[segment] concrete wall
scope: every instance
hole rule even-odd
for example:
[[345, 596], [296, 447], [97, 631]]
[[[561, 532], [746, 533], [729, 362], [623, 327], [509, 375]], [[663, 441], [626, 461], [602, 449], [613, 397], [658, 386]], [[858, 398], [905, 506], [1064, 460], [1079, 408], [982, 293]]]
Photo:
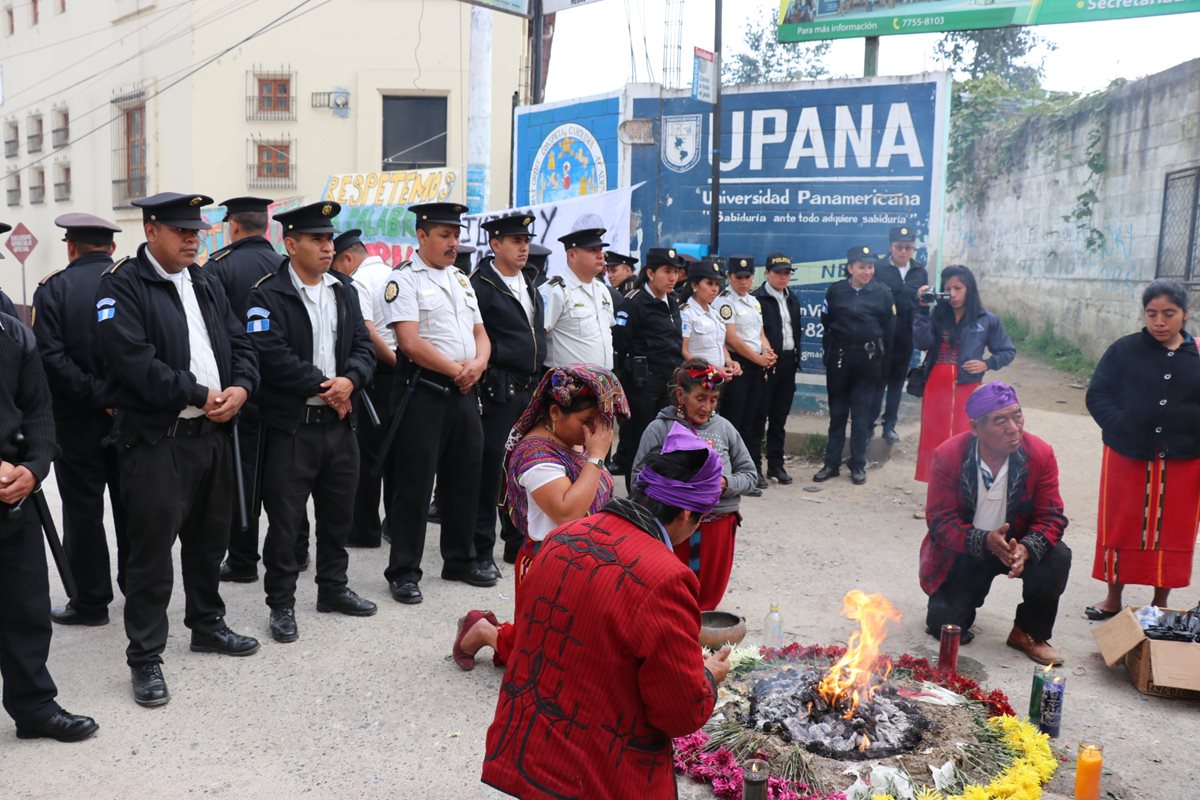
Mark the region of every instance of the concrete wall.
[[[982, 301], [991, 311], [1012, 313], [1039, 328], [1047, 322], [1091, 357], [1099, 357], [1111, 341], [1140, 327], [1140, 292], [1155, 275], [1166, 174], [1200, 164], [1200, 59], [1115, 89], [1097, 114], [1080, 113], [1054, 128], [1043, 123], [1031, 130], [1007, 177], [994, 181], [980, 205], [947, 212], [944, 266], [962, 262], [978, 274]], [[1088, 136], [1099, 125], [1106, 134], [1107, 167], [1095, 188], [1100, 198], [1091, 224], [1106, 235], [1101, 252], [1088, 252], [1083, 234], [1061, 218], [1074, 210], [1078, 193], [1084, 191], [1091, 171], [1085, 165]]]

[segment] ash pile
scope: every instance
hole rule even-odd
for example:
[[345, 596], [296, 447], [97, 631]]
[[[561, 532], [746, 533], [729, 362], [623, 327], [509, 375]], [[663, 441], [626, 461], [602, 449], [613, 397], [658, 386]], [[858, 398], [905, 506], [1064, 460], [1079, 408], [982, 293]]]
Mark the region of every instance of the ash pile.
[[898, 695], [894, 686], [885, 683], [878, 686], [870, 699], [860, 703], [848, 719], [846, 713], [853, 701], [840, 697], [836, 707], [830, 705], [821, 694], [818, 687], [824, 672], [793, 667], [757, 681], [754, 685], [750, 707], [750, 723], [757, 730], [774, 734], [815, 754], [839, 760], [861, 760], [882, 758], [913, 750], [920, 742], [930, 723], [914, 704]]

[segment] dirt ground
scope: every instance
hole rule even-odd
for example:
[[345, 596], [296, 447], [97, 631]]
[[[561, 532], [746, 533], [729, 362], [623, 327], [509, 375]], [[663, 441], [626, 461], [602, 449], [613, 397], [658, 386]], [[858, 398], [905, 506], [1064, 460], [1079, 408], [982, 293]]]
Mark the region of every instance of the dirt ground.
[[[97, 717], [102, 731], [80, 745], [17, 741], [11, 726], [0, 732], [0, 798], [58, 798], [82, 794], [103, 798], [484, 798], [501, 796], [479, 783], [486, 729], [494, 711], [501, 676], [484, 656], [474, 672], [462, 673], [448, 657], [456, 618], [469, 608], [493, 608], [502, 619], [512, 613], [511, 575], [491, 590], [440, 581], [435, 527], [428, 539], [424, 604], [406, 607], [390, 601], [383, 576], [387, 550], [352, 551], [350, 586], [380, 604], [379, 615], [364, 620], [315, 613], [311, 571], [299, 588], [297, 615], [302, 638], [290, 646], [270, 642], [261, 583], [224, 587], [230, 625], [264, 640], [261, 652], [245, 660], [190, 653], [177, 577], [164, 670], [174, 699], [159, 709], [140, 709], [131, 700], [119, 598], [112, 608], [114, 623], [100, 628], [56, 628], [50, 666], [67, 709]], [[808, 480], [816, 465], [788, 464], [797, 481], [791, 487], [771, 486], [762, 499], [745, 499], [734, 572], [723, 608], [748, 618], [750, 645], [758, 641], [770, 602], [780, 603], [788, 637], [806, 643], [843, 643], [853, 628], [839, 613], [848, 589], [882, 592], [905, 614], [884, 649], [936, 657], [936, 642], [923, 632], [925, 598], [916, 580], [925, 486], [912, 480], [918, 408], [908, 405], [899, 429], [903, 440], [860, 488], [844, 477], [818, 487]], [[1195, 758], [1200, 722], [1196, 704], [1139, 695], [1121, 667], [1110, 669], [1100, 659], [1082, 609], [1102, 597], [1102, 586], [1090, 577], [1095, 528], [1100, 441], [1074, 379], [1022, 358], [997, 376], [1017, 385], [1027, 412], [1027, 429], [1054, 445], [1062, 473], [1062, 490], [1071, 524], [1065, 537], [1076, 557], [1052, 642], [1067, 655], [1064, 728], [1057, 744], [1069, 752], [1081, 738], [1096, 738], [1106, 746], [1105, 800], [1189, 800], [1197, 796]], [[998, 578], [976, 624], [977, 638], [960, 653], [963, 672], [1007, 693], [1016, 709], [1027, 706], [1033, 663], [1004, 644], [1021, 591], [1018, 582]], [[1070, 797], [1073, 769], [1064, 763], [1049, 797]], [[680, 779], [682, 798], [711, 798], [709, 790]], [[1174, 593], [1175, 606], [1195, 605], [1197, 592], [1192, 588]], [[795, 418], [795, 430], [822, 430], [823, 420]], [[1135, 604], [1148, 601], [1150, 591], [1133, 587], [1126, 598]], [[65, 601], [56, 576], [52, 576], [53, 602]]]

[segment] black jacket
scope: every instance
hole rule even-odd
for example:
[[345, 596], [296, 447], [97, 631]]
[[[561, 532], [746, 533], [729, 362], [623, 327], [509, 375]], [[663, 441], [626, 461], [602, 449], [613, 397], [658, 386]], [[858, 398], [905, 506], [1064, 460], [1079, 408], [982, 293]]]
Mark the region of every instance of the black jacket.
[[[764, 282], [752, 294], [760, 300], [763, 319], [763, 327], [770, 345], [776, 353], [783, 353], [783, 337], [782, 318], [777, 299], [769, 291], [768, 285]], [[801, 333], [803, 329], [801, 304], [797, 295], [789, 290], [787, 294], [787, 301], [793, 333], [794, 349], [798, 352], [801, 347]]]
[[[58, 454], [48, 388], [34, 336], [16, 317], [0, 312], [0, 459], [27, 467], [39, 482], [46, 478], [53, 460]], [[25, 435], [26, 451], [20, 459], [13, 439], [18, 430]]]
[[1195, 339], [1188, 340], [1175, 351], [1168, 350], [1144, 330], [1121, 338], [1110, 346], [1097, 366], [1086, 394], [1087, 408], [1102, 430], [1103, 442], [1122, 456], [1141, 460], [1151, 460], [1157, 457], [1188, 459], [1200, 457], [1200, 357]]
[[518, 382], [536, 380], [545, 359], [546, 351], [543, 301], [539, 292], [526, 279], [526, 290], [533, 304], [534, 314], [532, 325], [520, 300], [513, 295], [495, 268], [493, 257], [489, 256], [482, 260], [470, 280], [479, 303], [479, 309], [492, 348], [487, 370], [505, 373]]
[[822, 340], [823, 347], [826, 353], [838, 348], [854, 348], [863, 346], [870, 342], [882, 344], [885, 352], [890, 350], [896, 323], [896, 310], [891, 292], [883, 284], [873, 281], [857, 291], [853, 288], [847, 278], [833, 284], [827, 291], [821, 317], [824, 330]]
[[250, 292], [253, 286], [264, 277], [275, 272], [285, 258], [275, 250], [269, 241], [262, 236], [251, 236], [232, 243], [212, 254], [205, 266], [206, 270], [216, 277], [224, 289], [232, 307], [239, 319], [244, 318]]
[[134, 432], [150, 443], [158, 441], [186, 405], [204, 406], [209, 390], [240, 386], [252, 395], [259, 381], [258, 360], [242, 325], [233, 312], [219, 284], [196, 265], [188, 267], [212, 345], [222, 387], [205, 387], [190, 371], [190, 353], [187, 321], [181, 299], [173, 284], [159, 275], [145, 257], [146, 244], [139, 246], [137, 255], [120, 260], [102, 275], [96, 295], [96, 330], [103, 358], [106, 394], [117, 411], [117, 424], [121, 438]]
[[103, 273], [114, 263], [106, 252], [92, 252], [78, 258], [42, 279], [33, 297], [34, 329], [53, 400], [55, 418], [74, 419], [102, 414], [110, 404], [103, 391], [102, 358], [96, 333], [96, 294]]
[[2, 290], [0, 290], [0, 313], [4, 313], [19, 319], [15, 305], [9, 296]]
[[[257, 398], [259, 416], [263, 424], [292, 433], [300, 426], [306, 400], [322, 391], [320, 384], [333, 377], [347, 377], [358, 390], [370, 383], [376, 362], [373, 346], [362, 316], [357, 291], [349, 277], [330, 271], [339, 282], [333, 286], [337, 309], [336, 362], [338, 375], [324, 375], [313, 363], [313, 334], [312, 325], [303, 301], [292, 282], [289, 269], [290, 261], [286, 259], [273, 274], [260, 280], [250, 291], [249, 338], [258, 354], [263, 373], [262, 389]], [[259, 309], [269, 312], [265, 317]]]
[[673, 294], [668, 294], [665, 302], [655, 298], [650, 290], [644, 286], [630, 292], [617, 309], [612, 333], [617, 366], [628, 378], [633, 368], [631, 358], [645, 356], [650, 374], [661, 380], [669, 381], [682, 362], [682, 323], [680, 309]]
[[888, 288], [892, 293], [896, 307], [897, 325], [897, 332], [911, 337], [911, 326], [916, 313], [928, 313], [927, 309], [920, 305], [916, 291], [922, 286], [929, 285], [928, 273], [924, 264], [914, 259], [909, 262], [909, 268], [906, 276], [902, 278], [899, 269], [891, 262], [889, 257], [887, 261], [882, 261], [876, 266], [875, 279]]

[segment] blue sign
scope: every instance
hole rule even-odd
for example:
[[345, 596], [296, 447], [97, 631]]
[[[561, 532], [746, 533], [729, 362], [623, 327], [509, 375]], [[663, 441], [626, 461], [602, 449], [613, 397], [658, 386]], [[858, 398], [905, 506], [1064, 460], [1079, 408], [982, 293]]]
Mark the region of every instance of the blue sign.
[[520, 108], [517, 112], [514, 135], [514, 171], [513, 206], [518, 207], [556, 202], [617, 188], [619, 150], [617, 134], [621, 99], [615, 95], [594, 99]]
[[[803, 371], [821, 371], [819, 307], [826, 287], [842, 277], [848, 248], [865, 245], [885, 256], [891, 227], [905, 225], [917, 230], [918, 258], [936, 260], [941, 223], [945, 134], [948, 109], [948, 82], [939, 75], [772, 87], [723, 90], [722, 100], [720, 250], [723, 256], [751, 255], [762, 265], [770, 252], [786, 252], [794, 262], [793, 289], [800, 289], [804, 311]], [[647, 184], [632, 197], [636, 239], [651, 244], [710, 243], [712, 107], [685, 96], [633, 98], [630, 117], [654, 120], [655, 145], [631, 146], [630, 180]]]

